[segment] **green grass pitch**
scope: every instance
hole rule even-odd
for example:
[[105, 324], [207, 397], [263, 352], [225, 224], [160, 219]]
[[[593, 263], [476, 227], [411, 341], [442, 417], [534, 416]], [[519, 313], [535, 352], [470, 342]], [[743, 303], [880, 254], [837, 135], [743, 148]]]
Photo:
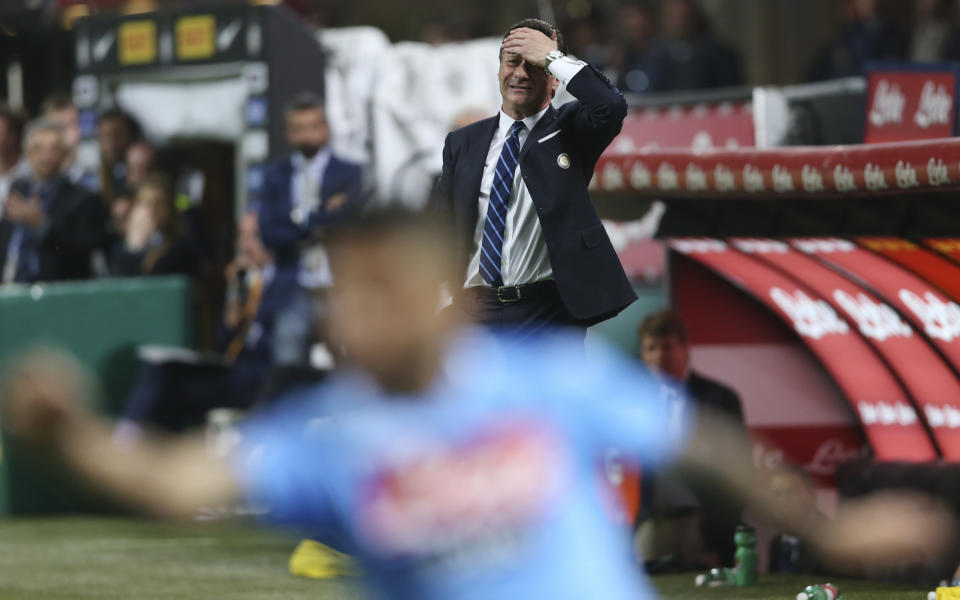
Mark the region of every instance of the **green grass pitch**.
[[[318, 581], [294, 577], [287, 572], [287, 561], [297, 539], [236, 523], [172, 523], [118, 518], [0, 519], [0, 599], [89, 600], [161, 600], [227, 599], [234, 600], [330, 600], [366, 598], [358, 581], [349, 580]], [[805, 585], [819, 582], [806, 576], [762, 577], [757, 587], [697, 589], [693, 585], [693, 574], [661, 576], [654, 580], [666, 600], [680, 599], [729, 600], [767, 599], [792, 600]], [[928, 589], [835, 579], [845, 600], [925, 600]]]

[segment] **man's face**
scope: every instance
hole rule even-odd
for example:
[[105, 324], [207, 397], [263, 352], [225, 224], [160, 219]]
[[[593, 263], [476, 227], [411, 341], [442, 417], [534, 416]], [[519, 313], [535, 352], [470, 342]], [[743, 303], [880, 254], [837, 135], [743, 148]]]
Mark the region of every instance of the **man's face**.
[[108, 165], [113, 165], [123, 160], [126, 150], [132, 141], [132, 136], [126, 123], [121, 118], [109, 118], [101, 121], [98, 127], [98, 142], [102, 160]]
[[310, 108], [290, 111], [286, 117], [286, 131], [288, 144], [308, 158], [311, 158], [327, 145], [329, 138], [329, 128], [323, 110], [318, 108]]
[[510, 112], [519, 112], [524, 115], [534, 114], [546, 107], [558, 85], [558, 80], [542, 68], [527, 63], [520, 55], [509, 53], [501, 53], [500, 64], [498, 76], [504, 107]]
[[416, 384], [414, 379], [431, 351], [440, 345], [446, 330], [437, 313], [440, 285], [448, 274], [445, 270], [446, 258], [438, 256], [430, 243], [422, 239], [412, 239], [406, 233], [393, 233], [378, 237], [368, 234], [349, 240], [341, 240], [331, 247], [331, 264], [336, 282], [330, 297], [331, 303], [330, 326], [333, 337], [342, 344], [350, 361], [374, 377], [384, 388], [396, 391], [408, 391]]
[[675, 334], [662, 337], [646, 335], [641, 338], [641, 356], [644, 363], [653, 371], [667, 375], [675, 379], [680, 380], [686, 376], [689, 365], [689, 346]]
[[63, 132], [63, 138], [65, 150], [69, 152], [74, 150], [80, 142], [80, 130], [77, 110], [71, 106], [66, 108], [51, 110], [46, 113], [45, 117], [60, 126]]
[[61, 135], [57, 131], [43, 130], [33, 131], [28, 140], [26, 148], [26, 156], [34, 176], [40, 180], [47, 180], [59, 173], [63, 158], [63, 148]]
[[125, 155], [127, 167], [126, 178], [126, 182], [131, 188], [135, 188], [140, 185], [150, 172], [153, 164], [154, 156], [154, 151], [147, 143], [141, 142], [129, 146]]

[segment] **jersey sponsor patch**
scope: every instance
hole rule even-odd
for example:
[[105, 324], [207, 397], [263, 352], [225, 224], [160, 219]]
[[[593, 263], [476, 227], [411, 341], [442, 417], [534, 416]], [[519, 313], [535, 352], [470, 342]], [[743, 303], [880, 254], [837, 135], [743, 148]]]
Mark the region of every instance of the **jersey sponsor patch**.
[[566, 473], [562, 457], [566, 456], [556, 437], [542, 427], [527, 423], [497, 423], [462, 444], [434, 446], [413, 458], [383, 468], [370, 478], [358, 502], [358, 521], [363, 537], [373, 552], [388, 556], [427, 557], [476, 550], [504, 542], [514, 545], [524, 530], [545, 517], [552, 500], [557, 498]]

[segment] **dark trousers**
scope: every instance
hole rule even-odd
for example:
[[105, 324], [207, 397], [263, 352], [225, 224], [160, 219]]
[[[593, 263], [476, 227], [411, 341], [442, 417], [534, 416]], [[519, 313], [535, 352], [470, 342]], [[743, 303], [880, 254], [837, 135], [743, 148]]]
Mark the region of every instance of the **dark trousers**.
[[149, 425], [170, 431], [179, 431], [204, 424], [208, 410], [215, 408], [229, 408], [248, 409], [254, 406], [268, 370], [267, 365], [238, 363], [232, 366], [203, 365], [189, 364], [173, 361], [157, 364], [146, 364], [129, 398], [122, 418], [144, 425]]
[[521, 298], [513, 301], [503, 301], [497, 298], [496, 292], [491, 288], [467, 288], [461, 291], [455, 299], [453, 309], [460, 311], [468, 317], [470, 321], [496, 330], [505, 330], [521, 337], [534, 336], [561, 328], [585, 338], [586, 326], [570, 315], [563, 303], [554, 283], [548, 281], [520, 287]]

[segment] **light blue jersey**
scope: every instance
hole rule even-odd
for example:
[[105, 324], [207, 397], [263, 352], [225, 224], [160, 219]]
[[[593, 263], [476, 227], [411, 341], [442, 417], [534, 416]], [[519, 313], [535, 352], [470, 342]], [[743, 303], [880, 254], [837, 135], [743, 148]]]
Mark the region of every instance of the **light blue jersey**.
[[655, 597], [634, 563], [627, 533], [613, 526], [604, 509], [597, 475], [605, 453], [611, 446], [640, 458], [646, 467], [660, 465], [677, 453], [687, 433], [689, 418], [679, 421], [654, 381], [634, 361], [602, 348], [584, 357], [583, 342], [558, 335], [521, 343], [472, 331], [452, 345], [442, 376], [430, 390], [416, 396], [385, 395], [368, 378], [347, 373], [250, 421], [244, 429], [245, 448], [235, 466], [249, 502], [271, 507], [270, 518], [359, 557], [374, 588], [384, 597], [435, 600], [486, 599], [631, 599]]

